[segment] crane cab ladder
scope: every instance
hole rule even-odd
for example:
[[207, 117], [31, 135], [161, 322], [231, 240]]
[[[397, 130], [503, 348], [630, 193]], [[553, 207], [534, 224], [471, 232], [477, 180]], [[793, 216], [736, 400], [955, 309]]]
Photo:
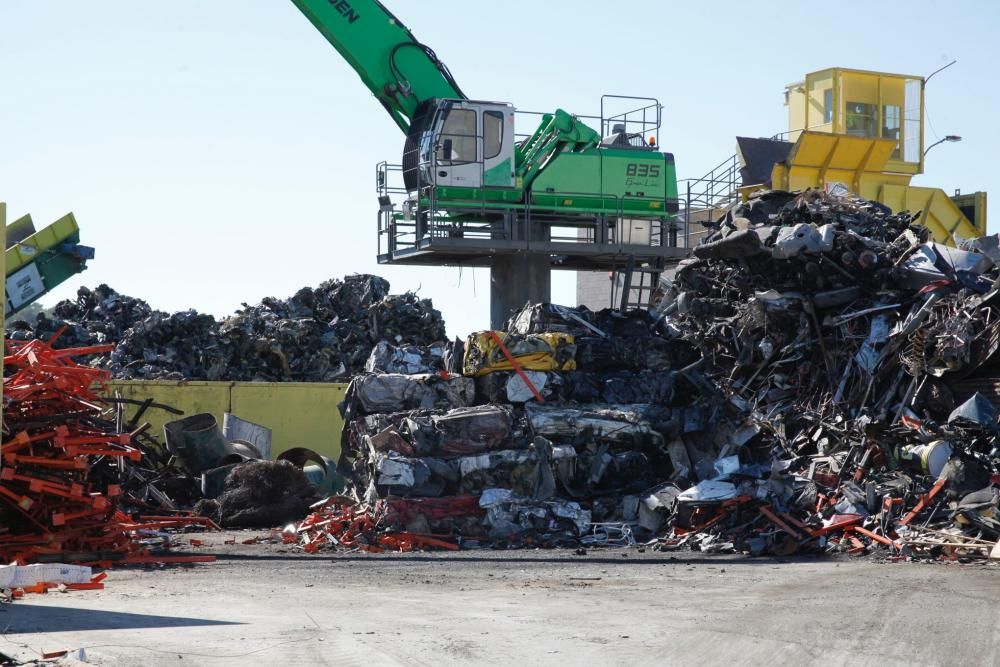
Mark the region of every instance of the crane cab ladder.
[[630, 255], [623, 270], [615, 272], [612, 282], [612, 307], [624, 312], [637, 309], [649, 309], [659, 286], [659, 279], [665, 269], [665, 263], [663, 258], [658, 258], [653, 264], [638, 264], [634, 256]]

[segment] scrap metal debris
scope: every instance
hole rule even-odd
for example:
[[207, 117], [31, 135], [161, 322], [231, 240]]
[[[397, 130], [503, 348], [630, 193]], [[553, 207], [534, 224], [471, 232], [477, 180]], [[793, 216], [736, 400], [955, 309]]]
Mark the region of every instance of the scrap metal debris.
[[266, 461], [257, 460], [235, 465], [225, 478], [223, 491], [217, 498], [201, 500], [194, 509], [197, 514], [210, 517], [222, 527], [269, 527], [278, 526], [300, 519], [307, 514], [312, 504], [318, 500], [317, 491], [301, 468], [287, 461]]
[[65, 330], [56, 343], [60, 348], [116, 344], [116, 348], [94, 358], [93, 365], [112, 371], [115, 378], [162, 379], [302, 381], [331, 381], [361, 371], [377, 343], [428, 345], [445, 339], [444, 321], [429, 299], [418, 298], [415, 294], [389, 295], [389, 282], [375, 275], [350, 275], [341, 280], [331, 279], [314, 288], [304, 288], [288, 299], [265, 298], [256, 306], [245, 305], [233, 315], [220, 321], [209, 315], [190, 310], [170, 314], [152, 309], [146, 302], [120, 294], [104, 284], [93, 290], [81, 287], [75, 301], [65, 300], [56, 305], [53, 318], [40, 313], [34, 322], [16, 321], [8, 323], [8, 337], [13, 340], [50, 339], [59, 330]]
[[[0, 558], [110, 549], [128, 557], [153, 526], [196, 520], [175, 511], [200, 499], [204, 525], [286, 525], [283, 540], [310, 552], [326, 549], [396, 550], [653, 544], [657, 548], [781, 555], [799, 552], [835, 552], [892, 559], [1000, 559], [1000, 267], [1000, 236], [968, 241], [955, 248], [932, 243], [915, 217], [834, 189], [764, 193], [733, 208], [663, 285], [654, 310], [623, 313], [529, 303], [500, 331], [485, 331], [445, 344], [439, 314], [414, 296], [389, 297], [383, 280], [364, 275], [302, 291], [287, 301], [267, 300], [219, 324], [191, 313], [167, 317], [107, 290], [82, 295], [79, 307], [104, 322], [104, 329], [81, 324], [58, 335], [89, 344], [121, 338], [117, 351], [100, 362], [122, 372], [153, 378], [182, 369], [190, 377], [324, 379], [355, 372], [340, 409], [345, 421], [338, 472], [348, 480], [343, 492], [331, 462], [303, 449], [286, 461], [266, 462], [251, 444], [228, 441], [210, 415], [193, 415], [167, 425], [165, 447], [148, 442], [137, 417], [109, 422], [90, 386], [111, 373], [75, 364], [72, 358], [109, 351], [101, 346], [59, 351], [30, 338], [49, 324], [16, 330], [5, 385], [10, 400], [0, 493], [10, 537]], [[142, 522], [117, 511], [121, 506], [145, 512]]]
[[123, 491], [129, 481], [128, 468], [143, 463], [147, 453], [135, 432], [124, 431], [100, 398], [97, 387], [109, 379], [109, 372], [80, 365], [73, 359], [109, 350], [110, 346], [57, 349], [39, 339], [26, 342], [7, 342], [9, 354], [4, 358], [4, 440], [0, 448], [0, 561], [8, 563], [53, 562], [91, 563], [106, 567], [113, 563], [197, 562], [213, 558], [165, 555], [170, 539], [161, 529], [191, 526], [214, 527], [208, 520], [179, 513], [136, 516], [126, 513], [126, 495]]
[[910, 212], [897, 212], [836, 189], [764, 193], [732, 209], [666, 285], [656, 309], [625, 314], [529, 304], [502, 332], [480, 332], [447, 351], [381, 349], [366, 373], [353, 379], [341, 410], [346, 420], [340, 469], [352, 481], [352, 494], [322, 504], [287, 537], [307, 548], [431, 548], [435, 546], [613, 544], [650, 541], [659, 547], [783, 555], [805, 551], [939, 559], [986, 558], [1000, 539], [998, 485], [1000, 382], [1000, 272], [993, 260], [998, 238], [976, 239], [956, 248], [934, 244]]

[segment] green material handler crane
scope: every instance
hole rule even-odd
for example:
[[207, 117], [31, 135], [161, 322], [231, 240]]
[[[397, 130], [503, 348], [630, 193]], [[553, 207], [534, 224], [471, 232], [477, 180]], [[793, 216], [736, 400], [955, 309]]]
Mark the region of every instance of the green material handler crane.
[[[673, 156], [657, 149], [662, 106], [653, 98], [603, 96], [599, 132], [563, 109], [541, 115], [538, 127], [529, 136], [515, 133], [516, 110], [510, 103], [469, 100], [434, 51], [422, 43], [378, 0], [292, 0], [353, 68], [406, 136], [401, 164], [379, 163], [376, 176], [379, 199], [379, 263], [492, 267], [491, 321], [495, 328], [527, 301], [549, 301], [549, 269], [620, 270], [626, 265], [660, 264], [685, 253], [677, 247], [677, 185]], [[398, 208], [393, 197], [404, 197]]]

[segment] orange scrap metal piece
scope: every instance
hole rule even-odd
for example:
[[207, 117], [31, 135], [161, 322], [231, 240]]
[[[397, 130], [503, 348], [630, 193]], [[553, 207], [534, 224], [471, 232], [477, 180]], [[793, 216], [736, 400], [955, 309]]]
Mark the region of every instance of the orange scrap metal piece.
[[46, 652], [42, 652], [41, 656], [43, 660], [49, 660], [66, 656], [69, 652], [69, 649], [64, 649], [60, 650]]
[[422, 548], [438, 548], [455, 551], [459, 550], [459, 545], [449, 540], [449, 536], [444, 535], [422, 534], [406, 532], [401, 532], [391, 536], [384, 536], [380, 538], [380, 544], [385, 539], [393, 539], [403, 543], [409, 543], [409, 548], [400, 550], [410, 551], [413, 547]]
[[880, 543], [884, 544], [889, 547], [898, 549], [899, 545], [886, 537], [875, 533], [859, 526], [855, 525], [849, 529], [852, 531], [860, 534]]
[[90, 582], [87, 583], [64, 584], [66, 590], [104, 590], [104, 584], [100, 582]]
[[778, 515], [788, 523], [795, 526], [807, 534], [812, 537], [818, 536], [818, 533], [809, 528], [806, 524], [786, 512], [779, 512]]
[[883, 501], [882, 509], [886, 512], [892, 512], [894, 508], [903, 506], [903, 498], [898, 498], [886, 497]]
[[105, 588], [103, 580], [107, 573], [101, 573], [101, 575], [95, 575], [90, 582], [79, 583], [39, 582], [32, 585], [19, 587], [23, 594], [46, 594], [50, 590], [102, 590]]
[[835, 515], [830, 525], [816, 529], [813, 533], [817, 536], [846, 529], [855, 524], [859, 523], [864, 519], [861, 515], [852, 514], [850, 515]]
[[770, 510], [769, 506], [765, 505], [759, 508], [760, 512], [775, 525], [784, 531], [797, 539], [802, 539], [803, 537], [801, 533], [790, 526], [784, 521]]
[[913, 509], [901, 521], [902, 526], [908, 525], [927, 505], [943, 488], [948, 481], [943, 478], [938, 480], [927, 494], [923, 496]]

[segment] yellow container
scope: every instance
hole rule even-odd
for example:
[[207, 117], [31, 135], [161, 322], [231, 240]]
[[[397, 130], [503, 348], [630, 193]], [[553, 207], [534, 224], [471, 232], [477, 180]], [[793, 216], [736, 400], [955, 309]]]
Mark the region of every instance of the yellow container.
[[[168, 405], [184, 412], [184, 416], [205, 412], [214, 415], [220, 424], [226, 411], [244, 419], [272, 429], [271, 454], [273, 458], [294, 447], [305, 447], [336, 461], [340, 454], [340, 437], [343, 421], [336, 405], [343, 400], [347, 385], [339, 383], [164, 381], [119, 380], [109, 383], [108, 395], [113, 397], [116, 391], [124, 398], [142, 401], [151, 398], [157, 403]], [[150, 422], [153, 431], [162, 438], [164, 424], [180, 417], [151, 407], [141, 420]], [[125, 414], [133, 414], [136, 407], [130, 406]]]

